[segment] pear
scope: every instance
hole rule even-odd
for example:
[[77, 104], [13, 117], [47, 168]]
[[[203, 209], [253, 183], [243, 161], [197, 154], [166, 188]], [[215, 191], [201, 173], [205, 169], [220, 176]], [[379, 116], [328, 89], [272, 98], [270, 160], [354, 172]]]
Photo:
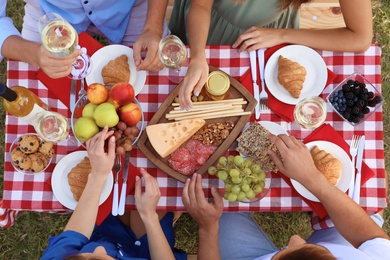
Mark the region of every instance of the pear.
[[99, 132], [99, 129], [95, 122], [92, 118], [88, 117], [80, 117], [75, 123], [74, 127], [74, 131], [75, 135], [81, 142], [85, 142], [95, 135]]
[[88, 117], [93, 118], [93, 115], [94, 111], [98, 105], [92, 103], [88, 103], [83, 109], [82, 112], [82, 116], [84, 117]]
[[110, 103], [106, 102], [103, 103], [99, 105], [98, 105], [96, 109], [94, 110], [93, 117], [95, 121], [95, 122], [98, 126], [103, 128], [107, 125], [109, 127], [113, 127], [117, 125], [119, 121], [119, 117], [116, 111], [116, 109], [114, 105]]

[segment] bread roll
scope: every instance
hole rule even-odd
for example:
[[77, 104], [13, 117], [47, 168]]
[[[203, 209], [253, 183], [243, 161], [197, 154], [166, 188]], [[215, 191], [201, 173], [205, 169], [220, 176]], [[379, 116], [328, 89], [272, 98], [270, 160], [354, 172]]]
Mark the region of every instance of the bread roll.
[[129, 82], [130, 78], [130, 68], [128, 62], [128, 58], [126, 55], [122, 55], [110, 61], [109, 60], [108, 64], [103, 67], [101, 73], [103, 80], [104, 84], [109, 85], [113, 85], [117, 83], [124, 82]]
[[314, 161], [314, 163], [317, 169], [335, 186], [340, 176], [340, 174], [342, 166], [339, 160], [336, 158], [331, 154], [323, 150], [321, 150], [316, 146], [314, 146], [311, 151], [311, 154]]
[[88, 176], [92, 169], [90, 162], [88, 157], [84, 157], [84, 159], [78, 164], [74, 167], [72, 169], [68, 174], [68, 181], [70, 188], [71, 191], [75, 200], [78, 201], [80, 198], [83, 192], [88, 180]]
[[290, 93], [293, 98], [299, 98], [306, 76], [306, 69], [298, 63], [290, 60], [280, 55], [278, 61], [278, 80], [281, 85]]

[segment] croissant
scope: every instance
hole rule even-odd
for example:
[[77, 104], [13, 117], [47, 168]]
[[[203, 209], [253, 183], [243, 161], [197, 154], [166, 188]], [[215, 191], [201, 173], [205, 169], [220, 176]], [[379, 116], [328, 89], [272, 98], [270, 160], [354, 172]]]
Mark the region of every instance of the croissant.
[[130, 76], [130, 68], [128, 62], [128, 58], [126, 55], [122, 55], [110, 61], [109, 60], [108, 64], [103, 67], [101, 73], [103, 80], [104, 84], [109, 85], [113, 85], [120, 82], [129, 82]]
[[323, 150], [321, 150], [316, 146], [314, 146], [311, 151], [311, 154], [314, 161], [314, 163], [316, 167], [328, 180], [330, 182], [334, 185], [336, 184], [340, 176], [341, 169], [342, 165], [341, 165], [340, 161], [331, 154]]
[[92, 168], [88, 157], [84, 157], [84, 159], [71, 170], [68, 175], [68, 181], [70, 188], [71, 191], [75, 200], [78, 201], [80, 198], [82, 194], [87, 183], [89, 173], [91, 172]]
[[278, 80], [281, 85], [295, 98], [299, 98], [306, 76], [306, 69], [298, 63], [290, 60], [280, 55], [278, 61]]

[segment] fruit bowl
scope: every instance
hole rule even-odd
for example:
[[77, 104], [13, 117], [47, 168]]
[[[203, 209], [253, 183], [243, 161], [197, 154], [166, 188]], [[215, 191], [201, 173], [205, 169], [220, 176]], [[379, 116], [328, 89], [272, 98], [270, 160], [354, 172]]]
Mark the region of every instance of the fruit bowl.
[[[141, 111], [141, 119], [134, 127], [138, 128], [139, 131], [136, 131], [136, 135], [132, 136], [131, 137], [131, 145], [134, 146], [137, 142], [142, 133], [142, 132], [144, 128], [144, 116], [142, 110], [141, 105], [135, 97], [133, 103], [134, 103], [138, 106]], [[71, 115], [71, 126], [74, 133], [76, 131], [75, 130], [74, 126], [76, 122], [82, 115], [80, 111], [81, 110], [90, 102], [87, 102], [83, 107], [81, 102], [85, 102], [82, 97], [76, 102], [75, 107], [80, 109], [79, 110], [79, 111], [74, 110], [76, 111]], [[117, 141], [120, 137], [120, 136], [124, 137], [125, 135], [125, 130], [116, 129], [112, 129], [116, 131], [115, 132], [116, 139]], [[78, 142], [85, 148], [86, 148], [86, 146], [85, 142], [84, 142], [78, 138], [76, 134], [75, 135], [75, 136]], [[100, 127], [98, 131], [102, 130]], [[119, 123], [118, 124], [116, 127], [118, 127]]]
[[359, 73], [355, 72], [346, 78], [327, 96], [327, 100], [335, 112], [342, 118], [349, 123], [354, 126], [358, 125], [363, 122], [373, 114], [381, 106], [384, 101], [383, 97], [377, 89], [365, 78]]
[[[52, 158], [54, 154], [53, 143], [49, 142], [46, 142], [35, 133], [27, 133], [16, 138], [11, 145], [9, 151], [11, 158], [11, 163], [15, 170], [23, 174], [30, 175], [36, 174], [44, 171], [51, 164]], [[34, 152], [28, 151], [23, 151], [23, 144], [21, 147], [18, 142], [24, 140], [23, 142], [28, 142], [29, 145], [34, 144], [33, 147]], [[38, 146], [36, 149], [36, 140], [38, 140]], [[43, 146], [41, 145], [47, 143]]]

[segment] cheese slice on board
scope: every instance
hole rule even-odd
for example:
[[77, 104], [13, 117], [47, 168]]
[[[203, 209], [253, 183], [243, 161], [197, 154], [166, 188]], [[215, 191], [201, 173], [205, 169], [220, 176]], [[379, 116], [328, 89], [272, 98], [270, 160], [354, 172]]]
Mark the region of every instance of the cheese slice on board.
[[146, 126], [146, 132], [149, 139], [153, 147], [156, 151], [162, 158], [166, 157], [174, 151], [190, 138], [205, 124], [205, 120], [201, 119], [189, 119], [176, 122], [168, 123], [163, 123], [152, 125]]

